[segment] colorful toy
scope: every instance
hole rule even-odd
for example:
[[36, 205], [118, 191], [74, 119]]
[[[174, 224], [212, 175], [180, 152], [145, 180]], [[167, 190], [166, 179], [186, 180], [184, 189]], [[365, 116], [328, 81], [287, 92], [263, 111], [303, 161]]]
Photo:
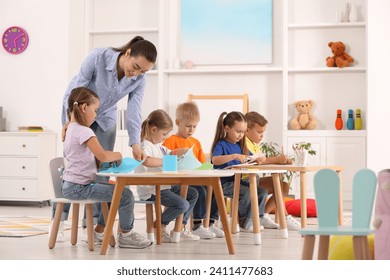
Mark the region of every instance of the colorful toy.
[[343, 42], [339, 41], [340, 42], [329, 42], [328, 45], [331, 48], [333, 55], [332, 57], [327, 57], [326, 60], [326, 65], [329, 67], [337, 67], [341, 68], [349, 66], [350, 64], [354, 62], [354, 60], [349, 54], [345, 53], [345, 48], [346, 48]]
[[356, 114], [355, 125], [355, 129], [357, 130], [361, 130], [362, 128], [362, 124], [361, 111], [360, 109], [356, 109]]
[[354, 122], [353, 111], [354, 110], [350, 109], [348, 111], [347, 127], [348, 130], [353, 130], [354, 128]]
[[340, 110], [339, 108], [337, 111], [337, 116], [335, 122], [335, 127], [337, 130], [341, 130], [343, 127], [342, 112], [341, 108]]
[[310, 100], [302, 100], [294, 103], [294, 105], [298, 113], [296, 117], [293, 118], [290, 122], [290, 128], [294, 130], [298, 130], [303, 129], [312, 130], [316, 128], [317, 124], [317, 122], [314, 116], [311, 112], [312, 109], [314, 105], [314, 101]]

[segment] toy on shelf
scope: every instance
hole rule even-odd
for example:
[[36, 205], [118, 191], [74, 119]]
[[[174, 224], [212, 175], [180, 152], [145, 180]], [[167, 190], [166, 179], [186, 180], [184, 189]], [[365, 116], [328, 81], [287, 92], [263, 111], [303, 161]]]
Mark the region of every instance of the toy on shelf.
[[335, 126], [337, 130], [341, 130], [343, 127], [342, 112], [342, 110], [340, 109], [337, 110], [337, 115], [335, 123]]
[[302, 100], [294, 103], [294, 107], [295, 107], [298, 113], [290, 122], [290, 128], [294, 130], [301, 130], [299, 129], [306, 130], [312, 130], [316, 128], [317, 124], [317, 122], [314, 116], [311, 112], [312, 109], [314, 105], [314, 101], [310, 100]]
[[354, 122], [353, 111], [354, 110], [350, 109], [348, 111], [347, 127], [348, 130], [353, 130], [354, 128]]
[[327, 57], [326, 60], [326, 65], [329, 67], [337, 67], [341, 68], [345, 67], [350, 66], [350, 64], [354, 62], [354, 60], [349, 54], [345, 53], [345, 49], [346, 49], [345, 45], [343, 42], [339, 41], [340, 42], [329, 42], [328, 45], [331, 49], [333, 56], [331, 57]]
[[355, 129], [357, 130], [361, 130], [362, 128], [362, 124], [361, 111], [360, 109], [356, 109], [356, 114], [355, 125]]

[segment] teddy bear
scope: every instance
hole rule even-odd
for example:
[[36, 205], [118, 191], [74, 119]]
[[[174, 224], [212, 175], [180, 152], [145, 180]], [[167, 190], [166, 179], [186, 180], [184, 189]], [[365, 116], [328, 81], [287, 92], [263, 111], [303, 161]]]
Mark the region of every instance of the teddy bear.
[[316, 128], [317, 124], [317, 122], [311, 111], [314, 105], [314, 101], [310, 100], [302, 100], [294, 103], [294, 105], [298, 113], [290, 122], [290, 128], [294, 130], [298, 130], [303, 129], [312, 130]]
[[329, 67], [337, 67], [341, 68], [349, 66], [350, 64], [354, 62], [354, 60], [349, 54], [345, 53], [345, 45], [343, 42], [339, 41], [340, 42], [329, 42], [328, 45], [330, 47], [333, 54], [333, 57], [327, 57], [326, 60], [326, 65]]

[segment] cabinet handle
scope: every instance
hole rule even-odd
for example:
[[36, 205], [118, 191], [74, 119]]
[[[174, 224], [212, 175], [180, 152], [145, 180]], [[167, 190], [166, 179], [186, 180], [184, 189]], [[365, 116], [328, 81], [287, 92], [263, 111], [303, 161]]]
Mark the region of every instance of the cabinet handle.
[[26, 144], [23, 144], [22, 147], [25, 148], [26, 146]]
[[27, 189], [24, 187], [22, 187], [22, 190], [25, 191]]
[[24, 166], [22, 166], [22, 169], [26, 169], [26, 167]]

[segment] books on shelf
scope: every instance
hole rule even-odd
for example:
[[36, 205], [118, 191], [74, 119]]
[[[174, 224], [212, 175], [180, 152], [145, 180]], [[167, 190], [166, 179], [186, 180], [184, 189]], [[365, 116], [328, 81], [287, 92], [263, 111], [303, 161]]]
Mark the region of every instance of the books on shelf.
[[41, 126], [19, 126], [18, 129], [20, 131], [36, 132], [40, 132], [44, 131], [43, 127]]

